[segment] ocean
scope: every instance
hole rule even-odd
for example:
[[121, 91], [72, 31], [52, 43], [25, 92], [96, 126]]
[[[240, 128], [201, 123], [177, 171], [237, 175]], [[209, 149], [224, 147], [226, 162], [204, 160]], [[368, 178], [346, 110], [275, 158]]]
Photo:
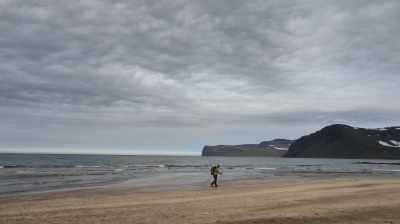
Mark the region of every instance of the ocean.
[[212, 157], [190, 156], [137, 156], [129, 155], [125, 156], [119, 155], [70, 155], [36, 154], [0, 154], [0, 195], [7, 195], [96, 187], [125, 186], [139, 186], [146, 190], [172, 189], [195, 186], [201, 186], [208, 187], [211, 182], [210, 168], [214, 164], [219, 164], [223, 173], [219, 178], [223, 187], [223, 181], [241, 179], [267, 178], [271, 179], [284, 178], [393, 178], [398, 179], [400, 175], [400, 160], [333, 159], [278, 158], [266, 157]]

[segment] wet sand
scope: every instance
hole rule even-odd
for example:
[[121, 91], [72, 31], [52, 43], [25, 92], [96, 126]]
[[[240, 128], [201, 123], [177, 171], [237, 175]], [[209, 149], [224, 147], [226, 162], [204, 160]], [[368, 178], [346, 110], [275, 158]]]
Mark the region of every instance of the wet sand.
[[0, 223], [150, 223], [400, 223], [400, 180], [366, 179], [299, 179], [271, 180], [246, 180], [222, 182], [218, 188], [211, 188], [207, 183], [200, 187], [189, 187], [177, 190], [171, 190], [143, 192], [143, 188], [135, 187], [91, 189], [9, 196], [0, 196]]

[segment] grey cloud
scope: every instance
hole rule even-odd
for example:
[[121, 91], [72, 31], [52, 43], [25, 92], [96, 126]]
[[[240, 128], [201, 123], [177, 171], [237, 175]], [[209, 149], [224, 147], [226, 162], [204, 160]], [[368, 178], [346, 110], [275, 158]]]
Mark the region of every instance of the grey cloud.
[[[299, 125], [303, 122], [323, 125], [337, 121], [361, 124], [373, 120], [377, 123], [398, 122], [399, 94], [398, 88], [400, 64], [400, 43], [397, 37], [400, 33], [400, 3], [396, 1], [337, 1], [331, 2], [311, 1], [138, 1], [80, 1], [73, 4], [69, 2], [12, 0], [0, 2], [0, 119], [9, 132], [18, 135], [18, 128], [24, 127], [28, 132], [42, 125], [52, 131], [61, 129], [66, 135], [80, 128], [110, 130], [110, 136], [126, 136], [117, 130], [121, 127], [137, 135], [138, 127], [152, 127], [154, 135], [162, 135], [166, 127], [192, 127], [188, 134], [211, 125], [247, 125], [263, 123]], [[2, 128], [2, 140], [9, 138], [6, 128]], [[32, 141], [40, 137], [31, 136]]]

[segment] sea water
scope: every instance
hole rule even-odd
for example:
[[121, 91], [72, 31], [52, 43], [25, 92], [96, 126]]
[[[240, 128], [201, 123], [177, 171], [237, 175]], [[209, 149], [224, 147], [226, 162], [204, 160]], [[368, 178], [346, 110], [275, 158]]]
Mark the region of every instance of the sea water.
[[312, 159], [290, 158], [254, 157], [212, 157], [190, 156], [143, 156], [99, 155], [56, 155], [34, 154], [0, 154], [0, 195], [5, 195], [91, 187], [116, 186], [140, 186], [149, 189], [169, 189], [193, 186], [208, 186], [211, 181], [210, 169], [213, 164], [220, 164], [223, 175], [218, 177], [223, 180], [266, 178], [387, 178], [400, 178], [400, 160], [375, 160], [353, 159]]

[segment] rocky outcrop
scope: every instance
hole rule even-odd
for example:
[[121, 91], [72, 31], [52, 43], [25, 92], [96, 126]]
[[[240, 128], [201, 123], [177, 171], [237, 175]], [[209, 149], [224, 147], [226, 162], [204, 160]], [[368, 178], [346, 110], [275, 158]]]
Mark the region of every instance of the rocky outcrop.
[[280, 139], [276, 139], [271, 141], [264, 141], [259, 144], [230, 145], [205, 146], [204, 147], [202, 152], [202, 156], [230, 156], [253, 157], [280, 157], [287, 152], [289, 147], [295, 140]]
[[328, 126], [312, 134], [302, 137], [292, 144], [290, 146], [288, 151], [282, 157], [314, 158], [354, 158], [377, 159], [400, 159], [400, 127], [392, 127], [373, 129], [356, 128], [345, 125], [336, 124]]

